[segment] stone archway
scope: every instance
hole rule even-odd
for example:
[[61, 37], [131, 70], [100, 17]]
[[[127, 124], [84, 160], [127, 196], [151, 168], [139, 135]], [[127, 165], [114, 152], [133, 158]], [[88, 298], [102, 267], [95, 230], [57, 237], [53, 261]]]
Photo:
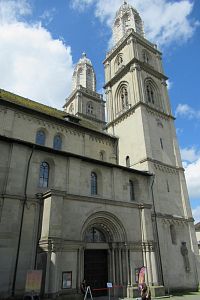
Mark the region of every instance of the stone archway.
[[103, 211], [99, 211], [99, 212], [93, 214], [87, 219], [83, 225], [81, 233], [81, 240], [85, 241], [85, 235], [86, 231], [90, 228], [95, 227], [104, 233], [106, 237], [107, 241], [107, 243], [112, 242], [122, 242], [122, 243], [127, 241], [127, 238], [125, 230], [123, 225], [121, 221], [114, 215], [108, 212]]
[[106, 283], [110, 281], [114, 284], [121, 284], [127, 282], [128, 274], [127, 276], [128, 268], [129, 267], [125, 266], [127, 260], [124, 246], [127, 240], [126, 233], [121, 221], [117, 217], [110, 213], [102, 211], [93, 214], [86, 220], [82, 228], [81, 237], [84, 242], [84, 250], [82, 258], [83, 262], [83, 276], [95, 291], [95, 296], [106, 295], [107, 291], [103, 290], [97, 291], [97, 289], [106, 288]]

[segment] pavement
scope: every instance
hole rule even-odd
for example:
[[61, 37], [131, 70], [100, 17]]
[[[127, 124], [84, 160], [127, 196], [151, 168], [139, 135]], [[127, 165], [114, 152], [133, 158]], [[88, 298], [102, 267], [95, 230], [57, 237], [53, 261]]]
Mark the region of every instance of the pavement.
[[[162, 299], [165, 300], [196, 300], [200, 300], [200, 292], [189, 292], [187, 293], [181, 294], [181, 293], [168, 296], [162, 297], [151, 298], [153, 299], [158, 300]], [[122, 300], [120, 299], [122, 298], [110, 297], [110, 299], [109, 298], [108, 296], [103, 296], [105, 297], [93, 297], [93, 300]], [[137, 299], [135, 298], [126, 298], [126, 300]]]

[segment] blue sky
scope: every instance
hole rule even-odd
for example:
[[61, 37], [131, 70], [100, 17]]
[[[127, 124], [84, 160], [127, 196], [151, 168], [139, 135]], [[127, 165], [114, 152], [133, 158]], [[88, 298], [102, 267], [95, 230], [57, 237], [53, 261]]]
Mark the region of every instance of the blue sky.
[[[0, 88], [11, 91], [15, 93], [54, 107], [61, 108], [71, 90], [71, 78], [74, 65], [79, 59], [82, 52], [86, 52], [87, 56], [91, 59], [97, 75], [97, 91], [101, 92], [104, 81], [104, 72], [102, 62], [111, 44], [111, 25], [116, 11], [123, 1], [118, 0], [0, 0], [0, 63], [1, 69]], [[188, 187], [193, 213], [196, 221], [200, 221], [200, 98], [199, 88], [200, 84], [200, 61], [199, 57], [200, 49], [200, 2], [187, 0], [172, 1], [164, 0], [128, 0], [138, 11], [143, 19], [147, 38], [158, 45], [163, 54], [163, 61], [165, 73], [169, 78], [169, 92], [173, 113], [176, 117], [176, 126]]]

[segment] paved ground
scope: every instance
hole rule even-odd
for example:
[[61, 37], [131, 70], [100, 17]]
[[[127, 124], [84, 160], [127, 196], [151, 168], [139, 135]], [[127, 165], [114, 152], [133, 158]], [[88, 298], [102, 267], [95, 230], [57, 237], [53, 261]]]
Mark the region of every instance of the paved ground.
[[[156, 298], [152, 298], [152, 300], [154, 299], [159, 300], [161, 299], [166, 300], [200, 300], [200, 291], [199, 293], [191, 292], [192, 293], [182, 294], [172, 295], [169, 297]], [[120, 298], [114, 298], [112, 297], [109, 299], [108, 295], [107, 297], [94, 297], [93, 300], [116, 300], [120, 300]], [[126, 298], [128, 299], [126, 300], [132, 300], [130, 299]]]

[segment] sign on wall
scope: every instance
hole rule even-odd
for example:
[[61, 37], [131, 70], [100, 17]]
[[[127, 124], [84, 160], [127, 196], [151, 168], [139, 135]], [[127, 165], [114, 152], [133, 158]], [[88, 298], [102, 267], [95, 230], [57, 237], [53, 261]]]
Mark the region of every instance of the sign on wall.
[[67, 289], [72, 288], [72, 272], [70, 271], [65, 271], [67, 272], [63, 272], [62, 275], [62, 289]]
[[42, 276], [42, 270], [29, 270], [27, 273], [26, 282], [25, 291], [28, 292], [33, 292], [40, 293], [41, 288]]

